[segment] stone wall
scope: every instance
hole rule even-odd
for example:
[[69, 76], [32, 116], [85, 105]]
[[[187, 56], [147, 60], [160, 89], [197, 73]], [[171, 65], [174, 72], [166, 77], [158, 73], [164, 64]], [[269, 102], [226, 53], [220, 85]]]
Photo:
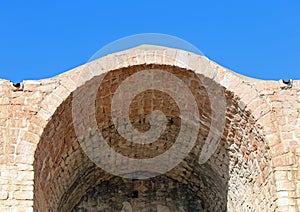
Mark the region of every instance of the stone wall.
[[[300, 120], [299, 116], [300, 104], [300, 80], [290, 83], [256, 80], [239, 75], [218, 65], [204, 57], [180, 50], [151, 46], [143, 46], [107, 56], [53, 78], [37, 81], [25, 81], [18, 85], [5, 80], [0, 81], [0, 211], [90, 211], [108, 208], [118, 211], [140, 210], [146, 204], [149, 211], [191, 211], [196, 208], [212, 211], [300, 211]], [[129, 76], [145, 69], [160, 69], [176, 75], [186, 84], [196, 98], [201, 126], [195, 146], [185, 159], [173, 169], [163, 175], [145, 180], [130, 180], [114, 176], [98, 167], [88, 158], [82, 149], [75, 132], [73, 124], [72, 109], [73, 93], [78, 90], [85, 94], [90, 84], [105, 79], [99, 88], [96, 99], [97, 123], [106, 140], [115, 151], [132, 158], [150, 158], [163, 153], [172, 146], [180, 128], [180, 115], [175, 100], [161, 92], [149, 91], [137, 95], [130, 107], [130, 118], [134, 127], [143, 132], [149, 130], [149, 114], [155, 110], [161, 110], [167, 116], [168, 124], [164, 134], [155, 142], [150, 145], [133, 145], [121, 137], [114, 127], [110, 113], [110, 105], [114, 92], [121, 82]], [[226, 111], [218, 111], [226, 120], [220, 143], [208, 161], [202, 165], [198, 163], [200, 152], [205, 146], [205, 140], [209, 133], [209, 127], [213, 122], [211, 101], [208, 89], [223, 91], [226, 101]]]

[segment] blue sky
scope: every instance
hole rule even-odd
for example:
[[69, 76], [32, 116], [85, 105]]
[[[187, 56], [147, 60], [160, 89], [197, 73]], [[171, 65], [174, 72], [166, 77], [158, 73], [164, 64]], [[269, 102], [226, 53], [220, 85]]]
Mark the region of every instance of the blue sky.
[[215, 0], [174, 1], [169, 0], [111, 1], [91, 0], [82, 1], [70, 0], [58, 1], [11, 1], [1, 1], [0, 6], [0, 77], [16, 82], [28, 79], [40, 79], [54, 76], [65, 71], [87, 62], [92, 55], [108, 43], [123, 37], [140, 33], [162, 33], [176, 36], [191, 43], [201, 50], [206, 56], [224, 66], [247, 76], [263, 79], [300, 79], [300, 0], [233, 1]]

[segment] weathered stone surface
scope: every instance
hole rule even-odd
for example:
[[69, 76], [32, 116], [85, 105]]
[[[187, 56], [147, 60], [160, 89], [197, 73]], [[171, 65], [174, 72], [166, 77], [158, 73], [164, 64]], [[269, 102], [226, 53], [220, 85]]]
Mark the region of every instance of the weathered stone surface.
[[[293, 81], [288, 87], [281, 82], [256, 80], [239, 75], [218, 65], [204, 57], [180, 50], [157, 47], [142, 46], [102, 58], [51, 79], [23, 82], [17, 89], [8, 81], [0, 79], [0, 211], [95, 211], [107, 208], [119, 211], [204, 211], [300, 211], [300, 205], [300, 81]], [[89, 111], [82, 110], [78, 116], [88, 117], [86, 121], [96, 118], [99, 129], [110, 146], [115, 151], [129, 158], [150, 158], [160, 155], [172, 147], [180, 129], [180, 111], [174, 100], [164, 93], [153, 90], [141, 93], [135, 97], [130, 106], [130, 119], [134, 127], [141, 132], [149, 130], [150, 113], [155, 110], [160, 110], [166, 115], [168, 124], [162, 136], [150, 145], [134, 144], [121, 137], [114, 125], [111, 114], [111, 103], [114, 93], [123, 80], [135, 73], [146, 69], [159, 69], [173, 74], [186, 84], [195, 98], [199, 111], [200, 130], [195, 146], [185, 159], [172, 170], [156, 178], [132, 181], [113, 176], [98, 167], [86, 156], [78, 140], [73, 125], [72, 108], [73, 92], [81, 89], [82, 95], [92, 95], [84, 92], [92, 82], [102, 82], [97, 92], [95, 106], [97, 113], [96, 117], [89, 117]], [[226, 100], [226, 111], [217, 110], [217, 114], [225, 116], [226, 120], [221, 140], [214, 153], [205, 164], [199, 164], [198, 159], [207, 137], [213, 120], [212, 109], [222, 107], [218, 105], [210, 105], [212, 100], [205, 85], [209, 85], [210, 90], [222, 90]]]

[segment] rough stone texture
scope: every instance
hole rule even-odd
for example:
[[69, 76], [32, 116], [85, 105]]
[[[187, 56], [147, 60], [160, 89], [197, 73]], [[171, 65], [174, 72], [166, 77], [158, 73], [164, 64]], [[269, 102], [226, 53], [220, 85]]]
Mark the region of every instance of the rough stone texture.
[[[196, 195], [184, 184], [166, 178], [160, 177], [152, 179], [135, 181], [135, 180], [124, 179], [117, 177], [110, 180], [106, 181], [89, 191], [74, 208], [73, 211], [121, 211], [126, 209], [133, 211], [156, 211], [164, 209], [170, 211], [203, 211], [204, 201]], [[108, 195], [102, 195], [104, 190]]]
[[[294, 81], [289, 86], [281, 82], [265, 81], [244, 77], [222, 67], [204, 57], [180, 50], [154, 46], [142, 46], [133, 49], [107, 56], [53, 78], [37, 81], [25, 81], [17, 88], [5, 79], [0, 81], [0, 211], [97, 211], [104, 207], [109, 211], [130, 211], [140, 210], [147, 204], [145, 211], [193, 211], [202, 209], [210, 211], [300, 211], [300, 119], [299, 115], [300, 105], [300, 81]], [[134, 126], [141, 131], [147, 131], [149, 127], [149, 113], [157, 108], [166, 114], [168, 122], [166, 130], [159, 140], [150, 145], [133, 145], [119, 136], [111, 120], [110, 102], [114, 92], [123, 79], [143, 69], [160, 69], [174, 74], [188, 85], [196, 99], [199, 110], [201, 125], [196, 145], [186, 158], [175, 168], [161, 176], [152, 179], [132, 181], [116, 177], [95, 166], [84, 153], [75, 134], [72, 116], [72, 93], [80, 89], [83, 94], [89, 83], [104, 77], [105, 81], [98, 90], [96, 104], [98, 126], [107, 141], [115, 151], [134, 158], [150, 158], [162, 153], [171, 147], [180, 127], [179, 111], [173, 99], [162, 93], [153, 91], [144, 92], [136, 97], [130, 107], [130, 118]], [[221, 141], [212, 157], [203, 166], [197, 162], [211, 123], [211, 104], [203, 82], [210, 85], [209, 89], [222, 89], [226, 98], [226, 119], [226, 124]]]

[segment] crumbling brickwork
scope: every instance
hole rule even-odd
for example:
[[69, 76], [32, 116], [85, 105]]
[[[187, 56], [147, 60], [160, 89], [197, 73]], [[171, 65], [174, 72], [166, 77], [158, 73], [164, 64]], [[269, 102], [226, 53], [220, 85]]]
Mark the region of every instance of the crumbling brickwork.
[[[0, 211], [78, 211], [82, 210], [133, 211], [171, 211], [192, 211], [198, 210], [220, 211], [300, 211], [300, 116], [300, 81], [284, 82], [258, 80], [239, 75], [211, 61], [205, 57], [181, 50], [155, 46], [142, 46], [104, 57], [53, 78], [35, 81], [26, 81], [14, 85], [6, 80], [0, 80]], [[174, 100], [164, 93], [152, 90], [137, 95], [130, 106], [130, 118], [134, 127], [141, 131], [147, 131], [149, 127], [149, 114], [155, 110], [160, 110], [166, 115], [168, 123], [165, 131], [159, 139], [150, 145], [132, 144], [118, 134], [111, 117], [111, 103], [114, 93], [122, 81], [131, 75], [145, 69], [150, 70], [160, 69], [173, 74], [185, 83], [195, 97], [197, 103], [201, 126], [195, 146], [183, 161], [173, 169], [160, 176], [144, 180], [130, 180], [117, 177], [96, 166], [83, 151], [76, 135], [73, 124], [72, 107], [73, 94], [80, 89], [83, 95], [91, 82], [97, 83], [100, 78], [102, 83], [98, 90], [95, 106], [97, 113], [97, 124], [105, 139], [115, 151], [132, 158], [152, 158], [171, 148], [180, 127], [180, 112]], [[210, 85], [210, 89], [223, 91], [226, 101], [226, 111], [218, 111], [227, 118], [220, 142], [212, 155], [206, 163], [199, 164], [198, 159], [213, 120], [211, 101], [203, 82]], [[89, 115], [82, 107], [82, 115]]]

